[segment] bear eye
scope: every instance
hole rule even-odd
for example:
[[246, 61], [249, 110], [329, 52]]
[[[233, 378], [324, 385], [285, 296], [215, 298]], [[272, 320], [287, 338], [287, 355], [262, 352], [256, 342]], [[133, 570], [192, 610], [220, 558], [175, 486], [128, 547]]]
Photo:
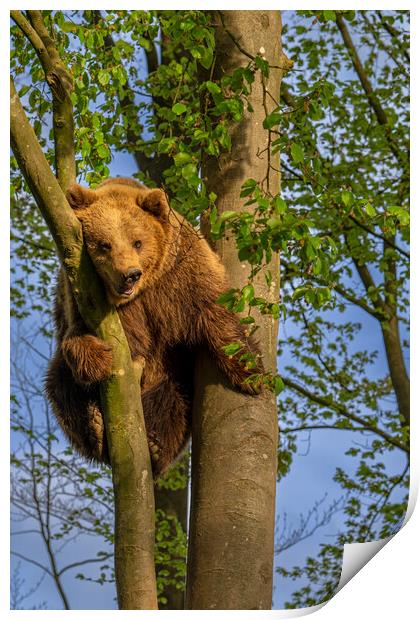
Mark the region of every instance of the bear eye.
[[111, 249], [111, 244], [107, 242], [101, 242], [98, 244], [98, 248], [102, 251], [110, 251]]
[[142, 246], [142, 242], [140, 240], [136, 240], [133, 244], [133, 246], [137, 249], [138, 249]]

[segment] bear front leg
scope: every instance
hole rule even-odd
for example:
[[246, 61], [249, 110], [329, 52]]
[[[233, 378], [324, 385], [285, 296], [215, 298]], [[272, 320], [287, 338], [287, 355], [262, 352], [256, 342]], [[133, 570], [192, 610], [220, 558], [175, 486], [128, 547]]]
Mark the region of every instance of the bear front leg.
[[108, 377], [111, 373], [112, 359], [111, 347], [106, 343], [89, 332], [81, 317], [67, 276], [63, 269], [60, 269], [57, 285], [57, 292], [55, 308], [55, 318], [57, 333], [61, 354], [71, 371], [75, 380], [81, 385], [87, 385], [94, 384]]
[[[199, 335], [207, 345], [210, 352], [216, 360], [219, 367], [234, 387], [245, 393], [252, 394], [257, 394], [261, 392], [261, 385], [254, 383], [247, 383], [246, 380], [253, 375], [265, 373], [259, 349], [253, 338], [247, 337], [244, 326], [240, 323], [237, 315], [214, 303], [203, 309], [199, 318]], [[223, 348], [232, 343], [242, 343], [243, 347], [235, 355], [227, 356]], [[256, 365], [252, 367], [247, 367], [246, 361], [240, 359], [245, 353], [254, 353]]]
[[87, 385], [101, 381], [110, 376], [112, 365], [112, 356], [111, 347], [105, 342], [95, 336], [88, 334], [81, 334], [76, 331], [69, 330], [64, 337], [61, 343], [61, 351], [65, 360], [72, 372], [74, 379], [79, 383], [83, 385]]

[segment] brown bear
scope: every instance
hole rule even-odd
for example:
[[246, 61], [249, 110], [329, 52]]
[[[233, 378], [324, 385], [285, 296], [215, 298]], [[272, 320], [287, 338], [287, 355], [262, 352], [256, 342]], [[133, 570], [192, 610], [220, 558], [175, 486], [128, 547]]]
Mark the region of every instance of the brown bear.
[[[67, 198], [81, 223], [88, 252], [103, 282], [109, 301], [116, 306], [134, 360], [142, 357], [145, 361], [141, 382], [142, 403], [155, 478], [161, 475], [182, 451], [190, 436], [194, 369], [194, 354], [198, 347], [206, 347], [234, 389], [252, 394], [259, 391], [255, 384], [243, 382], [251, 375], [264, 372], [257, 346], [248, 336], [238, 317], [216, 302], [227, 287], [223, 265], [203, 237], [182, 217], [170, 208], [164, 192], [158, 189], [148, 189], [132, 179], [118, 177], [105, 181], [94, 190], [75, 185], [68, 189]], [[80, 316], [65, 273], [61, 269], [56, 290], [55, 313], [57, 349], [49, 365], [46, 381], [46, 391], [61, 426], [76, 449], [88, 458], [102, 462], [109, 462], [100, 403], [98, 383], [110, 374], [112, 359], [110, 346], [89, 332]], [[240, 341], [244, 346], [237, 356], [226, 356], [223, 346]], [[243, 352], [256, 353], [254, 367], [249, 367], [240, 358]]]

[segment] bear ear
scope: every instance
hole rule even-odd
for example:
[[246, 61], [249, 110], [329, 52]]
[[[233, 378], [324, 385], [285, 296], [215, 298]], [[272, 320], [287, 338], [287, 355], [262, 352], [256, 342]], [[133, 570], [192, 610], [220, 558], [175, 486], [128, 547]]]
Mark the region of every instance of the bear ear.
[[166, 219], [169, 209], [169, 205], [164, 191], [160, 189], [154, 189], [146, 193], [143, 192], [139, 193], [137, 200], [140, 207], [145, 211], [159, 219]]
[[93, 203], [96, 199], [95, 191], [81, 186], [77, 184], [71, 184], [66, 193], [66, 198], [70, 205], [74, 209], [79, 209], [87, 207]]

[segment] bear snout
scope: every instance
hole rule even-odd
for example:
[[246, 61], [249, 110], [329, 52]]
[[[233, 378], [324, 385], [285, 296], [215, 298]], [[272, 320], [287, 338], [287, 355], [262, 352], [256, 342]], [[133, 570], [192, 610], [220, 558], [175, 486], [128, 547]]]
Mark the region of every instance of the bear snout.
[[123, 275], [124, 283], [132, 283], [137, 282], [142, 274], [142, 273], [139, 269], [133, 268], [135, 269], [130, 269], [127, 273]]
[[128, 271], [124, 274], [122, 274], [122, 283], [119, 289], [119, 293], [124, 294], [131, 294], [134, 285], [140, 278], [142, 274], [141, 270], [137, 269], [138, 268], [133, 268]]

